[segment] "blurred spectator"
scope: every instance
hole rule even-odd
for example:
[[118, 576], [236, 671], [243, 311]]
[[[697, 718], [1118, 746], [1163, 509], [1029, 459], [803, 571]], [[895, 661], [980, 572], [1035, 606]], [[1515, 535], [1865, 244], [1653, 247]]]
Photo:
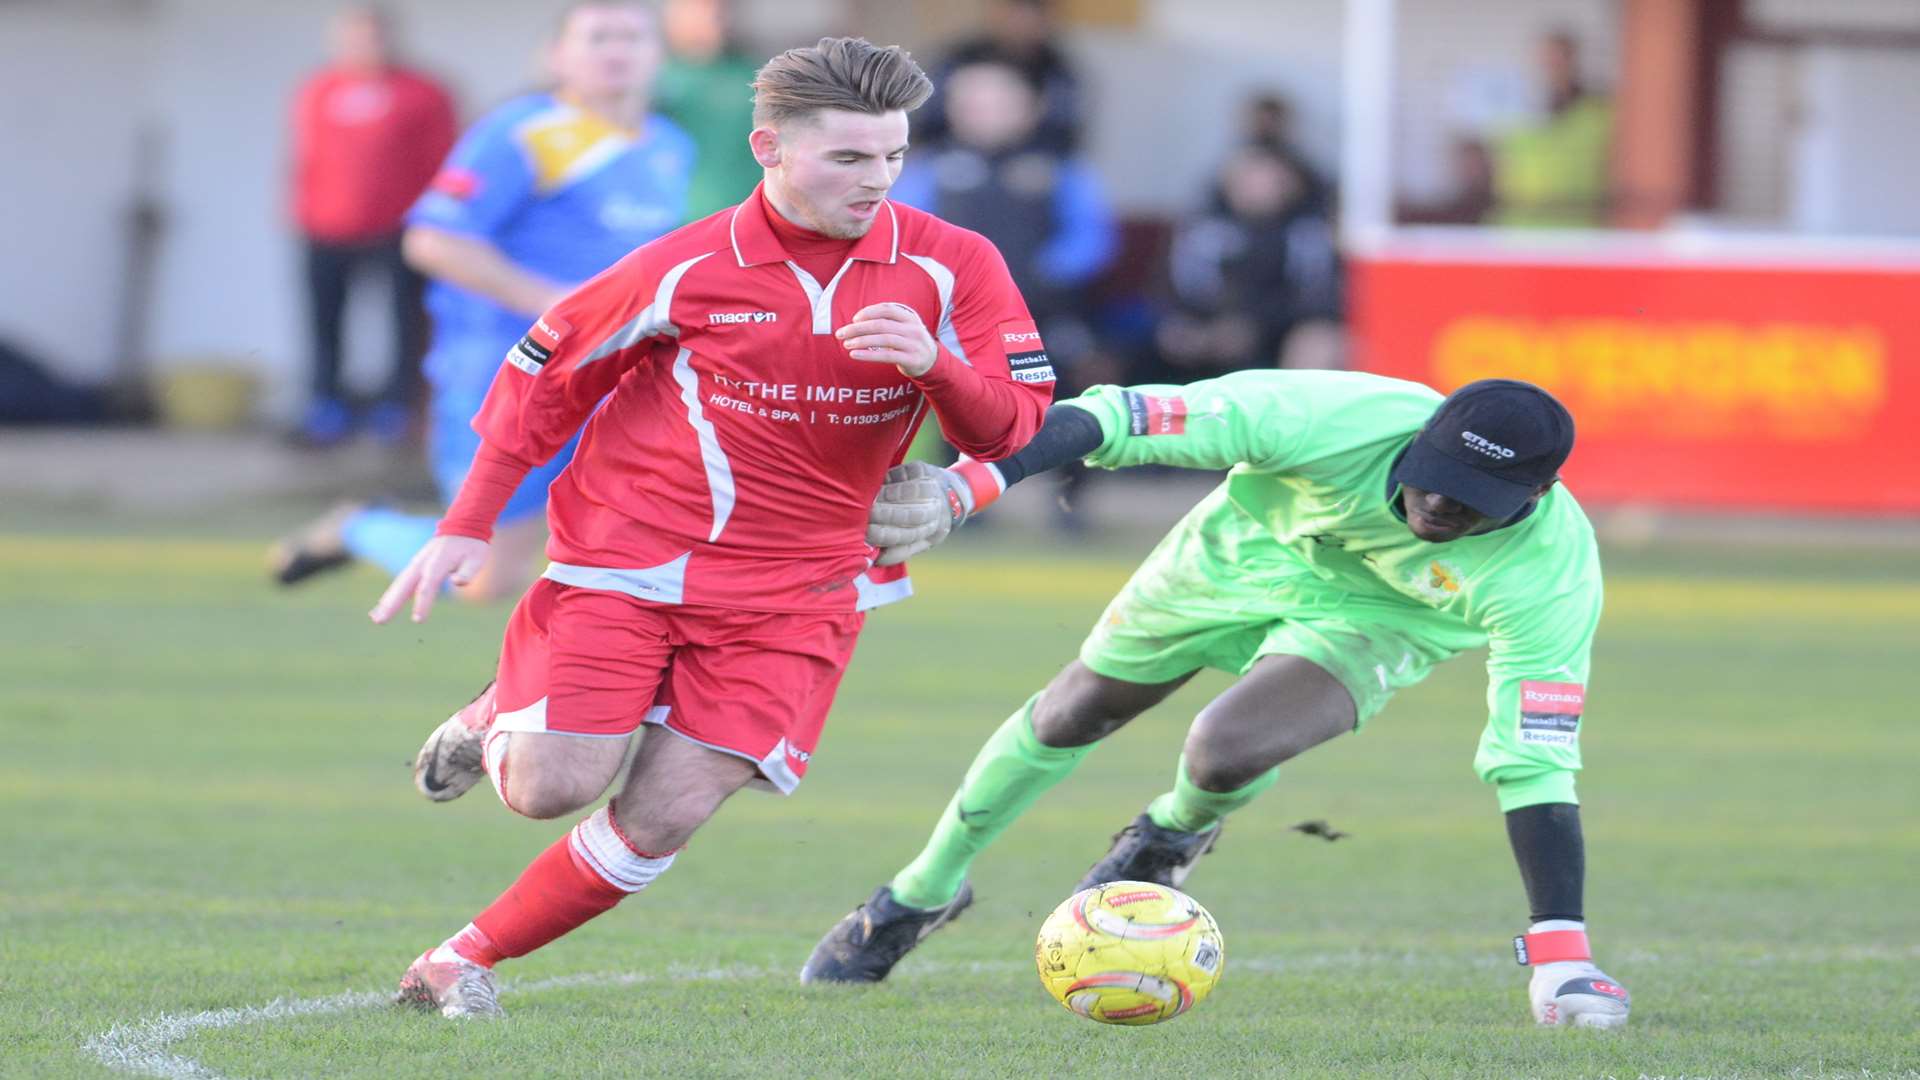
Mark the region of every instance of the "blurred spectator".
[[1061, 154], [1077, 149], [1083, 121], [1081, 83], [1059, 45], [1050, 0], [991, 0], [985, 34], [954, 44], [933, 74], [936, 92], [915, 120], [915, 137], [925, 142], [946, 139], [954, 122], [947, 100], [947, 85], [954, 73], [973, 64], [990, 61], [1008, 65], [1021, 72], [1037, 90], [1040, 111], [1030, 141]]
[[1291, 101], [1277, 92], [1263, 91], [1248, 98], [1243, 105], [1242, 122], [1245, 141], [1265, 144], [1276, 147], [1291, 147], [1294, 141], [1295, 111]]
[[[1113, 258], [1119, 238], [1110, 205], [1094, 170], [1042, 132], [1043, 110], [1039, 88], [1023, 70], [997, 60], [978, 60], [953, 68], [946, 82], [948, 129], [944, 138], [915, 147], [891, 197], [983, 234], [1000, 250], [1033, 316], [1059, 378], [1060, 397], [1121, 376], [1120, 366], [1098, 346], [1090, 324], [1091, 286]], [[1089, 475], [1084, 469], [1064, 473], [1058, 524], [1070, 528], [1079, 525], [1070, 508]]]
[[[1292, 101], [1275, 90], [1255, 92], [1243, 102], [1240, 120], [1240, 139], [1242, 143], [1271, 149], [1285, 159], [1303, 186], [1299, 205], [1304, 209], [1330, 215], [1333, 198], [1332, 188], [1300, 149], [1296, 137], [1296, 114]], [[1221, 179], [1227, 171], [1224, 163], [1217, 177], [1211, 200], [1215, 209], [1224, 210]]]
[[1324, 206], [1316, 202], [1311, 179], [1285, 150], [1256, 141], [1239, 147], [1227, 161], [1218, 180], [1216, 205], [1176, 228], [1170, 255], [1170, 275], [1175, 307], [1158, 328], [1157, 343], [1168, 381], [1185, 382], [1250, 367], [1271, 366], [1329, 368], [1343, 366], [1342, 281], [1333, 228]]
[[1459, 134], [1451, 139], [1448, 149], [1449, 188], [1439, 200], [1423, 203], [1404, 203], [1396, 211], [1397, 220], [1410, 224], [1477, 224], [1487, 220], [1494, 207], [1494, 166], [1492, 156], [1485, 143], [1469, 135]]
[[[431, 386], [428, 458], [443, 500], [457, 493], [480, 442], [470, 423], [510, 349], [536, 354], [541, 346], [521, 338], [540, 313], [578, 284], [682, 222], [695, 149], [689, 136], [666, 118], [649, 113], [649, 93], [663, 56], [653, 9], [635, 0], [578, 0], [565, 9], [546, 57], [556, 88], [515, 98], [481, 119], [463, 137], [407, 218], [406, 259], [434, 279], [428, 296], [435, 332], [424, 370]], [[275, 549], [270, 564], [276, 580], [288, 585], [360, 558], [397, 573], [432, 535], [438, 518], [348, 504], [336, 509]], [[543, 537], [546, 488], [571, 459], [573, 444], [531, 471], [499, 517], [487, 567], [462, 593], [470, 599], [494, 599], [521, 591]]]
[[1567, 31], [1553, 31], [1542, 37], [1538, 50], [1547, 114], [1541, 122], [1502, 133], [1494, 142], [1496, 221], [1507, 226], [1592, 227], [1603, 223], [1608, 204], [1608, 167], [1613, 128], [1613, 107], [1605, 96], [1588, 90], [1580, 81], [1578, 41]]
[[408, 434], [424, 334], [419, 277], [403, 263], [400, 247], [401, 219], [428, 182], [455, 139], [456, 123], [450, 95], [429, 77], [396, 62], [391, 25], [381, 9], [357, 6], [337, 13], [331, 28], [331, 61], [300, 85], [293, 112], [293, 201], [296, 220], [305, 242], [305, 274], [311, 322], [311, 396], [299, 435], [316, 446], [338, 442], [350, 433], [352, 419], [340, 378], [343, 317], [350, 283], [369, 269], [386, 276], [391, 291], [392, 369], [366, 420], [377, 435], [396, 442]]
[[679, 124], [693, 139], [698, 153], [688, 199], [688, 219], [696, 219], [743, 201], [761, 179], [762, 169], [753, 156], [747, 137], [752, 128], [752, 81], [759, 66], [733, 42], [732, 6], [725, 0], [667, 0], [660, 12], [669, 54], [656, 86], [655, 97], [659, 111]]
[[950, 130], [941, 141], [915, 147], [891, 197], [929, 211], [953, 223], [982, 233], [998, 247], [1034, 316], [1062, 381], [1072, 385], [1076, 364], [1092, 349], [1092, 335], [1087, 326], [1088, 288], [1109, 263], [1116, 247], [1116, 230], [1110, 206], [1096, 174], [1084, 161], [1059, 149], [1041, 133], [1041, 101], [1036, 87], [1021, 70], [996, 60], [972, 62], [952, 70], [946, 87]]

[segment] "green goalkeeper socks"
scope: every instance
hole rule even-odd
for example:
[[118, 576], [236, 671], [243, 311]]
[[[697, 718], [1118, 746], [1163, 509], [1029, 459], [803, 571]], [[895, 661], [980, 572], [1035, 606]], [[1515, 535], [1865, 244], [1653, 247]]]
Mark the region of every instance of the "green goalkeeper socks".
[[1036, 694], [995, 731], [977, 755], [925, 848], [890, 884], [895, 900], [910, 907], [929, 909], [944, 906], [955, 898], [974, 858], [993, 841], [1044, 792], [1066, 777], [1092, 749], [1092, 745], [1066, 748], [1048, 747], [1039, 741], [1032, 730], [1032, 710], [1040, 695]]
[[1203, 790], [1193, 783], [1189, 777], [1184, 754], [1179, 759], [1174, 789], [1158, 797], [1149, 805], [1147, 813], [1154, 824], [1162, 828], [1191, 833], [1199, 832], [1209, 828], [1232, 812], [1246, 805], [1277, 782], [1279, 770], [1277, 766], [1246, 785], [1233, 791], [1217, 793]]

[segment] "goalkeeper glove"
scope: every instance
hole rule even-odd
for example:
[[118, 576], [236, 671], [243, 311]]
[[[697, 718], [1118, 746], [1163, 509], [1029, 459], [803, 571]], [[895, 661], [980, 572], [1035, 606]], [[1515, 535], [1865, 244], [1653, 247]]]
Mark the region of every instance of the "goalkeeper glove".
[[923, 462], [909, 462], [890, 469], [870, 511], [867, 542], [880, 550], [875, 565], [894, 565], [936, 546], [968, 518], [996, 500], [1006, 487], [1000, 473], [991, 465], [963, 457], [951, 469], [942, 469]]
[[1630, 997], [1626, 989], [1592, 964], [1584, 923], [1570, 920], [1549, 920], [1533, 924], [1525, 935], [1514, 938], [1517, 963], [1534, 968], [1529, 987], [1533, 1015], [1539, 1025], [1557, 1027], [1567, 1026], [1606, 1029], [1624, 1027], [1629, 1017]]

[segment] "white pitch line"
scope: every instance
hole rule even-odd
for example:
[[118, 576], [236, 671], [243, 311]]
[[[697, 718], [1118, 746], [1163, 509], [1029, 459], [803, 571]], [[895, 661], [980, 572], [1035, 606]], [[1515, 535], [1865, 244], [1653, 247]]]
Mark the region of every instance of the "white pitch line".
[[[226, 1080], [190, 1057], [170, 1053], [171, 1044], [199, 1032], [384, 1006], [392, 999], [387, 992], [352, 991], [319, 998], [278, 999], [261, 1006], [228, 1007], [189, 1014], [167, 1014], [114, 1027], [87, 1040], [83, 1048], [104, 1065], [117, 1070], [169, 1080]], [[1398, 967], [1504, 968], [1513, 966], [1504, 956], [1484, 956], [1465, 961], [1429, 953], [1389, 953], [1351, 950], [1286, 956], [1229, 957], [1229, 970], [1264, 973], [1375, 966], [1385, 963]], [[530, 981], [502, 983], [502, 993], [518, 995], [583, 986], [626, 986], [657, 982], [701, 982], [791, 975], [797, 978], [797, 969], [742, 965], [722, 968], [671, 966], [662, 972], [610, 972], [563, 975]], [[1722, 958], [1718, 962], [1742, 967], [1838, 960], [1853, 962], [1920, 959], [1920, 947], [1849, 946], [1838, 948], [1804, 948], [1744, 957]], [[954, 964], [915, 964], [902, 982], [955, 973], [1011, 972], [1029, 965], [980, 961]], [[1622, 958], [1634, 966], [1657, 967], [1670, 959], [1655, 953], [1628, 949]]]
[[[357, 991], [317, 998], [277, 999], [265, 1005], [220, 1008], [191, 1014], [166, 1014], [128, 1024], [119, 1024], [87, 1041], [83, 1047], [99, 1062], [117, 1070], [169, 1080], [226, 1080], [222, 1076], [189, 1057], [172, 1053], [171, 1045], [199, 1032], [384, 1006], [391, 1000], [388, 993]], [[514, 995], [585, 986], [626, 986], [657, 982], [694, 982], [793, 975], [799, 970], [744, 965], [726, 968], [694, 968], [675, 965], [662, 972], [588, 973], [555, 976], [526, 982], [502, 982], [502, 995]], [[1383, 956], [1353, 951], [1304, 956], [1287, 959], [1256, 957], [1228, 961], [1231, 968], [1244, 971], [1271, 972], [1287, 969], [1360, 966], [1381, 961]], [[978, 961], [954, 964], [915, 964], [902, 982], [960, 972], [971, 974], [1013, 972], [1029, 965]], [[1415, 966], [1431, 956], [1412, 954], [1389, 957], [1397, 966]]]
[[[171, 1044], [199, 1032], [384, 1006], [391, 1002], [390, 993], [355, 991], [317, 998], [278, 999], [261, 1006], [228, 1007], [189, 1014], [166, 1014], [129, 1024], [119, 1024], [85, 1042], [84, 1047], [100, 1063], [117, 1070], [169, 1080], [226, 1080], [190, 1057], [171, 1053]], [[771, 968], [742, 966], [727, 968], [671, 967], [660, 973], [590, 973], [558, 976], [525, 982], [506, 982], [501, 987], [502, 994], [523, 994], [580, 986], [622, 986], [653, 982], [692, 982], [764, 977], [782, 973]]]
[[386, 1003], [389, 995], [357, 991], [310, 999], [278, 999], [263, 1006], [230, 1007], [186, 1015], [166, 1014], [129, 1025], [118, 1025], [88, 1040], [85, 1047], [96, 1059], [111, 1068], [171, 1080], [219, 1080], [219, 1075], [189, 1058], [169, 1053], [167, 1048], [176, 1041], [203, 1030], [216, 1030], [264, 1021], [336, 1013]]

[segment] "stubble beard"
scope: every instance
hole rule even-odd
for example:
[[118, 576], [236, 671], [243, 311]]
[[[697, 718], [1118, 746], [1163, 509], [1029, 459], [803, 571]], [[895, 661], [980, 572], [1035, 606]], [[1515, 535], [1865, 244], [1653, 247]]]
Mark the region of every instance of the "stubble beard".
[[830, 238], [844, 240], [856, 240], [866, 235], [871, 229], [876, 219], [836, 223], [818, 208], [804, 200], [795, 198], [796, 207], [806, 219], [805, 224], [814, 231]]
[[863, 237], [869, 232], [873, 224], [872, 220], [839, 224], [826, 220], [824, 216], [808, 208], [807, 216], [811, 219], [809, 223], [815, 231], [834, 239], [853, 240]]

